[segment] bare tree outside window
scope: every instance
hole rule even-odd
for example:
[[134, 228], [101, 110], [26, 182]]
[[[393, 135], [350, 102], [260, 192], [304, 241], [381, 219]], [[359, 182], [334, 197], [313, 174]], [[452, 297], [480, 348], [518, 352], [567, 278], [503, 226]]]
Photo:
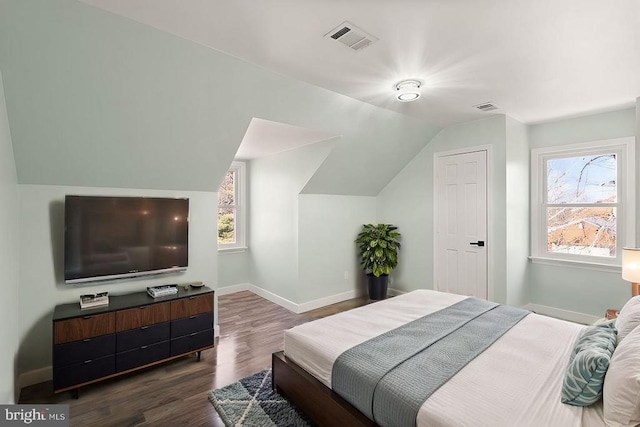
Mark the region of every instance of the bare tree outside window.
[[236, 171], [230, 170], [226, 174], [223, 182], [218, 191], [218, 244], [227, 244], [236, 242], [236, 237], [235, 232], [236, 226], [235, 179]]
[[635, 218], [636, 192], [635, 137], [622, 137], [612, 139], [539, 147], [531, 150], [531, 259], [533, 263], [561, 265], [607, 271], [618, 271], [622, 261], [622, 247], [636, 247], [636, 227]]
[[617, 185], [618, 175], [617, 157], [615, 153], [597, 154], [547, 159], [546, 164], [547, 179], [546, 184], [547, 248], [548, 252], [608, 257], [616, 257], [616, 239], [618, 196], [618, 189]]

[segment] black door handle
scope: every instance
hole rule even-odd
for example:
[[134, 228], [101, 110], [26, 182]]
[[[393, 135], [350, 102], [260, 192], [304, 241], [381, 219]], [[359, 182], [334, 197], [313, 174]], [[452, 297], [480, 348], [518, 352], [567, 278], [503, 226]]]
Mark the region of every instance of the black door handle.
[[480, 247], [484, 247], [485, 246], [485, 242], [483, 241], [478, 241], [476, 242], [471, 242], [470, 245], [476, 245]]

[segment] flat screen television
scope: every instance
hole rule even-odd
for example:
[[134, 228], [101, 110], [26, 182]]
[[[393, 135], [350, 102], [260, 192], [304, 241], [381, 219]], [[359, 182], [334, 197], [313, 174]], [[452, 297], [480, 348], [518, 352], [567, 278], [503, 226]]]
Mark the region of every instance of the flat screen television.
[[188, 263], [188, 232], [189, 200], [184, 198], [113, 197], [66, 195], [65, 200], [64, 267], [65, 283], [70, 284], [95, 281], [130, 278], [144, 275], [176, 272], [186, 270]]

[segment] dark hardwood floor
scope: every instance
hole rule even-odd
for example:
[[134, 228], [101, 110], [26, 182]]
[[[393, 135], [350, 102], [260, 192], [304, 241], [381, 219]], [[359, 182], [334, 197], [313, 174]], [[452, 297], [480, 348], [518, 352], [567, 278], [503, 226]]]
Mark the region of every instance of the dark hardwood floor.
[[202, 360], [197, 363], [195, 355], [186, 357], [135, 373], [80, 388], [79, 399], [74, 399], [70, 392], [53, 395], [51, 381], [24, 388], [21, 393], [20, 403], [62, 403], [70, 405], [71, 426], [223, 426], [222, 421], [208, 399], [208, 391], [229, 384], [253, 373], [271, 367], [271, 353], [283, 349], [283, 331], [296, 325], [366, 304], [367, 298], [353, 299], [302, 314], [295, 314], [250, 292], [246, 291], [219, 297], [218, 316], [220, 328], [220, 335], [214, 348], [202, 352]]

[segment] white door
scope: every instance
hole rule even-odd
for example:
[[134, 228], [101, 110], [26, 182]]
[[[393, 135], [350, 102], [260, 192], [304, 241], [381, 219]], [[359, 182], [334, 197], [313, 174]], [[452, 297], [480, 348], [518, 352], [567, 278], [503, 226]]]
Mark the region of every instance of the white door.
[[436, 233], [434, 270], [437, 290], [487, 299], [488, 295], [487, 282], [487, 245], [491, 243], [487, 241], [487, 194], [486, 151], [478, 151], [468, 153], [438, 156], [436, 161], [435, 200], [435, 227]]

